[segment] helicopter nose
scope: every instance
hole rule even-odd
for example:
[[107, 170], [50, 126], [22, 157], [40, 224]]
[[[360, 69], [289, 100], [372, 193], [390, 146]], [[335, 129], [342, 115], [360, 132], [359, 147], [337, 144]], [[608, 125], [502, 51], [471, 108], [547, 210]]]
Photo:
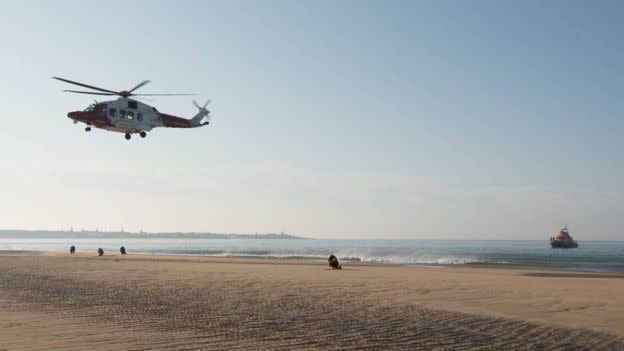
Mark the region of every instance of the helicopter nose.
[[76, 119], [78, 117], [77, 114], [79, 113], [75, 112], [70, 112], [67, 114], [67, 118], [68, 117], [72, 119]]

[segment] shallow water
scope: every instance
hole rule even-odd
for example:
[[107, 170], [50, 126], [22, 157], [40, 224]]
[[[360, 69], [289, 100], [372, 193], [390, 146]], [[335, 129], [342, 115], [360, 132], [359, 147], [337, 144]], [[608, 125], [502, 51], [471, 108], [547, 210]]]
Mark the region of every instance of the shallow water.
[[98, 247], [102, 247], [106, 252], [119, 252], [120, 246], [124, 246], [129, 253], [140, 253], [237, 257], [252, 257], [282, 259], [326, 259], [329, 254], [336, 254], [341, 260], [414, 265], [440, 266], [469, 265], [492, 265], [567, 268], [597, 271], [624, 271], [624, 241], [582, 241], [578, 249], [552, 249], [547, 241], [497, 241], [441, 240], [375, 240], [277, 239], [214, 239], [194, 238], [190, 239], [170, 238], [45, 238], [5, 237], [0, 239], [0, 255], [47, 251], [68, 251], [70, 245], [75, 245], [79, 252], [89, 251], [95, 253]]

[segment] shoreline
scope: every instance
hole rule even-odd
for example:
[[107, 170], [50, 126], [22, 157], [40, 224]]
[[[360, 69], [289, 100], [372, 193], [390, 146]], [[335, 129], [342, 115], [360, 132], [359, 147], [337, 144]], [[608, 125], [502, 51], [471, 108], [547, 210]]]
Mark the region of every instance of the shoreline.
[[129, 254], [139, 253], [165, 256], [218, 257], [249, 259], [306, 261], [311, 260], [325, 261], [330, 254], [336, 255], [340, 261], [346, 264], [356, 264], [362, 262], [369, 264], [392, 264], [419, 267], [469, 267], [473, 268], [490, 267], [567, 270], [614, 274], [624, 274], [624, 245], [615, 243], [610, 244], [594, 241], [589, 242], [581, 248], [568, 250], [552, 249], [543, 242], [537, 242], [526, 240], [514, 243], [507, 240], [453, 241], [446, 243], [439, 241], [413, 240], [400, 243], [396, 240], [377, 240], [349, 241], [333, 240], [301, 241], [279, 240], [269, 242], [265, 240], [232, 240], [228, 239], [191, 241], [172, 239], [151, 241], [113, 238], [74, 240], [62, 239], [46, 240], [14, 239], [0, 239], [0, 249], [53, 250], [60, 252], [68, 252], [69, 245], [75, 245], [79, 252], [92, 253], [101, 247], [107, 252], [113, 253], [118, 252], [121, 245], [125, 246]]
[[[467, 263], [455, 264], [409, 263], [351, 260], [339, 258], [342, 265], [363, 266], [392, 266], [414, 268], [440, 268], [459, 269], [463, 268], [472, 269], [499, 269], [522, 270], [533, 270], [564, 273], [575, 273], [600, 276], [624, 277], [624, 269], [591, 268], [566, 267], [554, 265], [535, 265], [508, 263]], [[282, 262], [286, 264], [321, 264], [328, 265], [325, 258], [298, 257], [289, 256], [287, 257], [266, 256], [258, 255], [218, 255], [196, 254], [163, 253], [143, 252], [132, 252], [124, 256], [116, 252], [112, 253], [108, 252], [103, 257], [112, 257], [116, 256], [128, 258], [133, 257], [149, 257], [203, 259], [215, 261], [223, 260], [223, 262], [234, 261], [247, 261], [257, 263], [272, 263]], [[3, 250], [0, 250], [0, 258], [5, 252], [9, 256], [13, 253], [26, 255], [30, 254], [37, 255], [62, 256], [70, 256], [66, 251]], [[74, 255], [81, 257], [97, 257], [97, 253], [78, 252]]]
[[[593, 277], [624, 278], [624, 269], [614, 268], [566, 267], [554, 265], [536, 265], [505, 263], [461, 263], [456, 264], [414, 263], [407, 263], [352, 260], [340, 258], [341, 264], [349, 266], [391, 266], [424, 269], [446, 268], [451, 269], [494, 269], [528, 271], [533, 270], [549, 273], [551, 278], [574, 275], [578, 276]], [[256, 255], [218, 255], [194, 254], [139, 252], [132, 252], [125, 256], [116, 252], [112, 253], [108, 252], [103, 257], [113, 257], [117, 256], [126, 258], [135, 257], [173, 259], [204, 260], [212, 262], [227, 262], [234, 263], [239, 261], [260, 264], [275, 264], [280, 263], [287, 264], [316, 265], [320, 264], [327, 265], [327, 261], [322, 258], [293, 256], [283, 257]], [[33, 256], [70, 256], [65, 250], [0, 250], [0, 257]], [[75, 254], [76, 257], [97, 257], [97, 253], [88, 253], [83, 251]], [[546, 275], [535, 275], [536, 277]]]

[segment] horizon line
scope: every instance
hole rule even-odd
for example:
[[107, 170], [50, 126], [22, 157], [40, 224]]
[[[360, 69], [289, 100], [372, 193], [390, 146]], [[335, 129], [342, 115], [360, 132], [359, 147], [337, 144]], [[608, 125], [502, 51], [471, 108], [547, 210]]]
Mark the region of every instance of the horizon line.
[[[537, 241], [548, 240], [548, 238], [540, 239], [536, 238], [532, 239], [505, 239], [483, 238], [478, 239], [468, 238], [457, 238], [447, 237], [433, 238], [429, 237], [411, 238], [400, 237], [394, 238], [366, 237], [337, 237], [327, 238], [312, 236], [304, 236], [300, 234], [294, 234], [283, 232], [278, 233], [272, 232], [258, 233], [225, 233], [202, 231], [160, 231], [158, 232], [142, 231], [137, 232], [133, 231], [123, 231], [122, 227], [122, 231], [92, 230], [83, 229], [77, 230], [31, 229], [0, 229], [0, 233], [13, 232], [68, 233], [74, 233], [78, 234], [82, 233], [93, 234], [117, 234], [140, 235], [200, 235], [231, 236], [253, 237], [254, 236], [282, 236], [297, 239], [320, 240], [384, 240], [401, 241], [405, 240], [426, 241], [526, 241]], [[624, 239], [592, 239], [586, 240], [580, 239], [579, 242], [595, 241], [616, 242], [624, 241]]]

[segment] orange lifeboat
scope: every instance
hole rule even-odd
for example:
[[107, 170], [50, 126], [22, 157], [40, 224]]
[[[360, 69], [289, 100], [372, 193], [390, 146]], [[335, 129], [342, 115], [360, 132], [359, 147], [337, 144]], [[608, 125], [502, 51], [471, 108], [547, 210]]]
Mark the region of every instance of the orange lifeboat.
[[574, 240], [571, 236], [568, 231], [567, 226], [564, 226], [556, 237], [551, 237], [550, 242], [552, 248], [578, 248], [578, 242]]

